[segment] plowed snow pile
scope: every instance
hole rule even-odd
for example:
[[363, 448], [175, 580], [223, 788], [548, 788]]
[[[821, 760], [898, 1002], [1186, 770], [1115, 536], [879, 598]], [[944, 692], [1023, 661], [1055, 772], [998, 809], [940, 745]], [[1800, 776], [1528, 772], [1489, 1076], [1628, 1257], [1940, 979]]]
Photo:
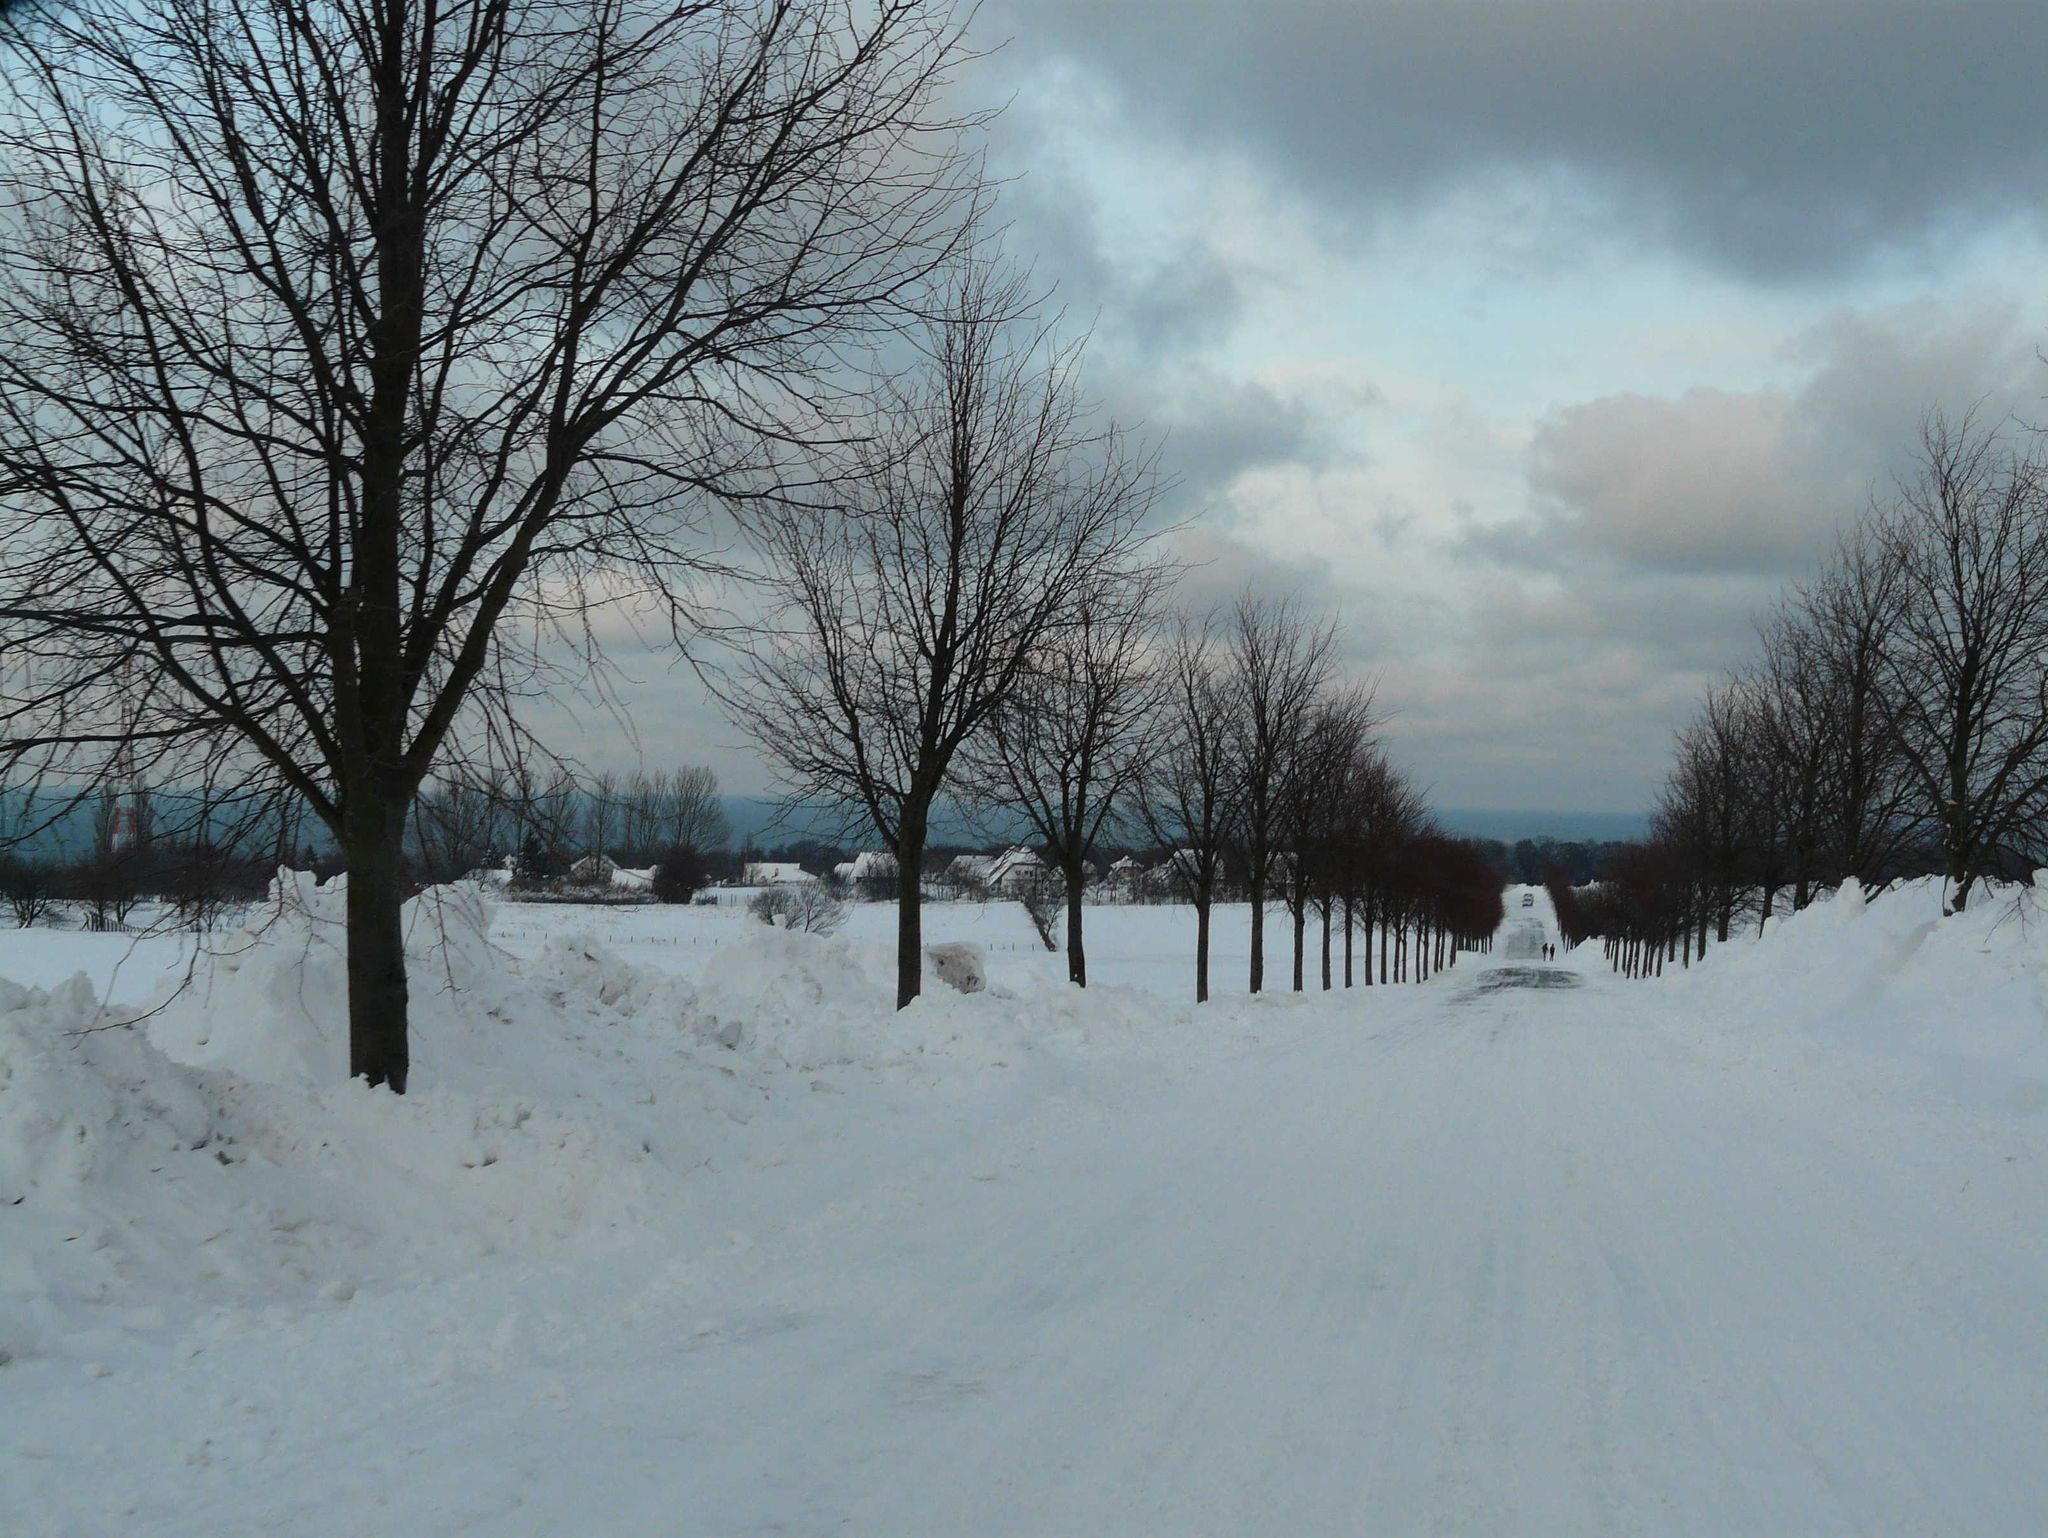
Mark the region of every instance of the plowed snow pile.
[[2048, 1109], [2048, 870], [2031, 885], [1980, 887], [1963, 913], [1942, 916], [1943, 884], [1932, 879], [1909, 882], [1872, 897], [1852, 881], [1798, 913], [1773, 918], [1763, 932], [1710, 948], [1705, 962], [1680, 975], [1680, 998], [1709, 1020], [1737, 1026], [1758, 1049], [1795, 1047], [1801, 1039], [1879, 1057], [1942, 1093], [1988, 1107], [2028, 1113]]
[[31, 1353], [73, 1329], [163, 1323], [165, 1308], [350, 1296], [357, 1287], [437, 1275], [504, 1250], [530, 1257], [563, 1245], [600, 1246], [646, 1224], [655, 1192], [767, 1140], [774, 1163], [813, 1131], [814, 1070], [843, 1068], [879, 1083], [930, 1087], [967, 1074], [1040, 1066], [1047, 1050], [1124, 1039], [1152, 1001], [1103, 993], [1084, 1011], [1063, 996], [957, 995], [939, 987], [911, 1010], [894, 1011], [889, 957], [875, 948], [753, 925], [694, 982], [625, 963], [585, 937], [559, 937], [523, 966], [490, 946], [487, 901], [476, 888], [435, 889], [407, 906], [412, 1005], [413, 1093], [401, 1099], [347, 1080], [342, 884], [285, 874], [250, 922], [150, 1009], [102, 1008], [83, 976], [47, 993], [0, 982], [0, 1355]]

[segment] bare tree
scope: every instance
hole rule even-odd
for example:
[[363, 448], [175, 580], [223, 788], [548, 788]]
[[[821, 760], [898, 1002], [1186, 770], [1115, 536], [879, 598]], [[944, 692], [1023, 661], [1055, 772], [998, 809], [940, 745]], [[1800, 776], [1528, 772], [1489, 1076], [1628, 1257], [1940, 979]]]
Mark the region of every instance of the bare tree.
[[617, 838], [622, 852], [632, 864], [652, 863], [662, 847], [659, 778], [644, 771], [637, 771], [622, 778], [616, 797], [618, 828]]
[[1380, 982], [1386, 982], [1387, 942], [1395, 905], [1398, 869], [1403, 852], [1427, 819], [1423, 797], [1376, 746], [1362, 752], [1346, 774], [1346, 795], [1335, 836], [1343, 861], [1343, 902], [1345, 913], [1345, 986], [1351, 986], [1353, 972], [1352, 929], [1355, 921], [1362, 921], [1365, 984], [1374, 983], [1374, 931], [1380, 933]]
[[720, 801], [716, 772], [705, 766], [682, 766], [656, 775], [656, 833], [666, 845], [686, 845], [706, 854], [725, 847], [731, 836], [731, 826]]
[[1311, 906], [1321, 914], [1321, 980], [1324, 990], [1332, 986], [1331, 930], [1339, 881], [1345, 811], [1354, 791], [1351, 776], [1370, 757], [1377, 720], [1371, 688], [1355, 686], [1330, 691], [1317, 702], [1283, 772], [1283, 825], [1292, 853], [1282, 872], [1282, 894], [1291, 918], [1293, 991], [1305, 988], [1306, 921]]
[[1030, 323], [1023, 284], [976, 263], [956, 281], [943, 319], [927, 330], [928, 367], [893, 384], [875, 432], [845, 483], [845, 511], [830, 519], [797, 510], [772, 519], [764, 550], [774, 619], [740, 678], [722, 687], [729, 712], [777, 765], [791, 797], [823, 800], [857, 813], [894, 858], [898, 877], [898, 1007], [918, 996], [921, 979], [921, 872], [931, 813], [964, 744], [984, 730], [1052, 636], [1069, 623], [1082, 587], [1137, 556], [1149, 499], [1150, 465], [1126, 451], [1120, 433], [1095, 423], [1076, 393], [1080, 344], [1058, 345], [1045, 324]]
[[501, 778], [490, 776], [447, 775], [426, 787], [414, 804], [414, 841], [420, 874], [429, 881], [449, 881], [473, 874], [517, 844], [510, 830], [508, 811], [512, 798]]
[[563, 876], [571, 860], [574, 837], [579, 820], [580, 793], [574, 775], [563, 765], [550, 763], [523, 762], [515, 767], [503, 783], [505, 810], [517, 853], [516, 876], [528, 884]]
[[1740, 692], [1725, 686], [1710, 690], [1697, 717], [1678, 736], [1678, 756], [1655, 819], [1659, 840], [1673, 849], [1698, 881], [1700, 894], [1699, 953], [1703, 956], [1710, 925], [1720, 943], [1728, 940], [1748, 852], [1746, 841], [1752, 825], [1748, 754], [1753, 739], [1747, 728]]
[[600, 771], [591, 778], [583, 811], [583, 841], [585, 854], [608, 857], [618, 843], [621, 784], [619, 775], [610, 771]]
[[638, 771], [612, 780], [608, 821], [620, 852], [632, 863], [654, 863], [663, 851], [681, 844], [708, 854], [727, 845], [732, 831], [721, 801], [716, 773], [706, 766], [683, 766], [669, 770]]
[[2048, 459], [1966, 419], [1954, 424], [1937, 413], [1923, 427], [1920, 475], [1901, 489], [1899, 505], [1885, 532], [1897, 558], [1902, 602], [1897, 640], [1887, 660], [1903, 758], [1939, 841], [1952, 909], [1962, 911], [1974, 884], [2005, 858], [2038, 849], [2048, 818]]
[[1241, 777], [1240, 826], [1251, 912], [1251, 938], [1248, 987], [1256, 995], [1265, 984], [1264, 911], [1282, 848], [1288, 809], [1288, 771], [1307, 736], [1317, 701], [1330, 678], [1336, 637], [1335, 624], [1311, 622], [1294, 599], [1265, 599], [1246, 593], [1237, 600], [1230, 617], [1229, 646], [1240, 706], [1233, 718], [1240, 732], [1233, 753]]
[[411, 803], [452, 742], [482, 718], [503, 721], [551, 631], [589, 648], [585, 599], [629, 583], [663, 598], [684, 628], [703, 495], [771, 490], [781, 443], [834, 421], [848, 348], [899, 326], [903, 305], [959, 247], [979, 172], [939, 102], [961, 35], [944, 0], [739, 0], [675, 6], [656, 0], [75, 0], [11, 29], [10, 102], [0, 129], [0, 648], [16, 663], [0, 702], [7, 751], [56, 774], [88, 772], [119, 739], [154, 751], [163, 785], [195, 763], [233, 760], [250, 792], [288, 788], [328, 827], [346, 859], [350, 1072], [402, 1092], [409, 1069], [401, 849]]
[[1125, 813], [1152, 751], [1161, 679], [1156, 651], [1159, 604], [1169, 572], [1156, 566], [1098, 572], [1078, 596], [1071, 622], [1057, 628], [1030, 661], [1009, 699], [991, 715], [988, 731], [968, 748], [968, 778], [980, 798], [1022, 815], [1034, 832], [1064, 894], [1066, 954], [1070, 981], [1087, 986], [1083, 901], [1089, 858], [1106, 829]]
[[1195, 997], [1205, 1003], [1210, 995], [1209, 963], [1212, 914], [1227, 855], [1236, 834], [1240, 780], [1232, 750], [1241, 735], [1236, 716], [1242, 704], [1236, 680], [1223, 659], [1213, 616], [1194, 621], [1183, 617], [1165, 659], [1155, 743], [1137, 789], [1136, 802], [1152, 836], [1168, 849], [1168, 877], [1184, 889], [1196, 911]]
[[1896, 705], [1888, 691], [1901, 616], [1901, 566], [1897, 551], [1874, 525], [1866, 524], [1840, 540], [1821, 579], [1798, 594], [1797, 607], [1818, 643], [1834, 724], [1831, 762], [1824, 784], [1829, 844], [1840, 873], [1870, 885], [1888, 876], [1920, 821], [1912, 806], [1912, 787], [1901, 750]]

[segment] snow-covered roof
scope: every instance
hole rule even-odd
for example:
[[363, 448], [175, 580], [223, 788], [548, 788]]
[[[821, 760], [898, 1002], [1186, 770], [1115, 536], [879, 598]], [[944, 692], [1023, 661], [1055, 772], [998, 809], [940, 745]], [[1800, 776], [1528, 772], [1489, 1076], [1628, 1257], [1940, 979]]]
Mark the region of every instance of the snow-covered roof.
[[796, 862], [750, 862], [743, 867], [743, 884], [754, 885], [798, 884], [815, 881], [816, 877]]
[[1035, 851], [1026, 846], [1018, 845], [1005, 851], [991, 862], [985, 879], [992, 885], [1001, 885], [1007, 882], [1035, 877], [1044, 873], [1047, 867]]
[[853, 861], [834, 868], [838, 872], [851, 881], [876, 881], [895, 878], [897, 871], [897, 864], [894, 856], [884, 851], [865, 851], [858, 854]]
[[1183, 848], [1168, 851], [1164, 857], [1151, 867], [1138, 872], [1150, 883], [1169, 888], [1174, 881], [1191, 882], [1200, 866], [1195, 850]]

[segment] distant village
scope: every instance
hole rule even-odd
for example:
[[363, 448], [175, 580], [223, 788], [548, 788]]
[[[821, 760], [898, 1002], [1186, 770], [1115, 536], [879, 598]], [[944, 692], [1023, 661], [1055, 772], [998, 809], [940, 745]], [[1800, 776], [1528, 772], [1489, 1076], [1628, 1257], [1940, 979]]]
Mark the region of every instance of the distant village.
[[[884, 851], [851, 851], [808, 842], [763, 853], [749, 849], [708, 857], [701, 884], [693, 883], [687, 900], [707, 904], [745, 901], [762, 889], [815, 885], [851, 901], [892, 901], [898, 894], [899, 869], [896, 857]], [[1026, 901], [1065, 894], [1061, 876], [1028, 844], [978, 850], [938, 847], [928, 852], [920, 885], [927, 901]], [[624, 865], [603, 854], [589, 854], [550, 876], [515, 855], [471, 873], [471, 878], [529, 900], [644, 900], [655, 895], [660, 868]], [[1171, 902], [1185, 899], [1186, 852], [1160, 850], [1115, 852], [1086, 862], [1086, 886], [1090, 900], [1116, 902]]]
[[[715, 851], [703, 857], [701, 872], [672, 898], [706, 904], [743, 903], [765, 888], [817, 886], [847, 901], [893, 901], [897, 896], [898, 864], [887, 851], [856, 851], [813, 839], [768, 850]], [[1031, 845], [1016, 843], [979, 849], [935, 845], [927, 852], [920, 886], [926, 901], [1031, 901], [1065, 896], [1061, 876]], [[659, 866], [623, 863], [603, 854], [589, 854], [561, 866], [555, 875], [546, 861], [527, 854], [495, 858], [489, 867], [471, 872], [471, 879], [502, 888], [507, 896], [529, 900], [658, 901]], [[1085, 862], [1087, 900], [1112, 903], [1174, 903], [1188, 900], [1193, 853], [1158, 847], [1111, 849]], [[1541, 837], [1509, 843], [1485, 839], [1471, 841], [1505, 879], [1535, 885], [1548, 868], [1581, 885], [1599, 879], [1608, 855], [1621, 846], [1608, 841], [1570, 841]], [[1241, 897], [1242, 876], [1226, 853], [1217, 895], [1227, 900]], [[1276, 858], [1282, 877], [1291, 860], [1283, 851]]]

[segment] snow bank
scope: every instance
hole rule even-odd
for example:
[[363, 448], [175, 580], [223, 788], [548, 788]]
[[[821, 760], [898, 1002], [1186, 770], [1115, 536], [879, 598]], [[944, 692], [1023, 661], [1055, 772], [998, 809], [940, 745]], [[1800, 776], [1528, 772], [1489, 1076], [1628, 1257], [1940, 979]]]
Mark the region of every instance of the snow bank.
[[138, 1219], [156, 1216], [130, 1198], [180, 1167], [217, 1135], [218, 1109], [192, 1076], [170, 1063], [135, 1030], [110, 1024], [83, 974], [47, 993], [0, 980], [0, 1237], [0, 1362], [13, 1358], [53, 1323], [65, 1300], [105, 1298], [118, 1272], [135, 1267], [141, 1247], [174, 1248], [185, 1240], [172, 1202], [163, 1204], [161, 1226], [140, 1227]]
[[705, 1047], [722, 1048], [769, 1070], [851, 1066], [886, 1073], [970, 1072], [1010, 1066], [1047, 1046], [1089, 1047], [1127, 1040], [1138, 1026], [1160, 1014], [1155, 1000], [1120, 990], [1091, 990], [1086, 997], [1035, 967], [1018, 967], [1010, 984], [963, 995], [941, 979], [938, 962], [927, 956], [921, 998], [905, 1011], [895, 1009], [895, 957], [889, 946], [750, 923], [714, 953], [693, 981], [657, 968], [631, 965], [585, 934], [550, 938], [532, 970], [634, 1020], [660, 1026]]
[[127, 1010], [103, 1010], [82, 978], [50, 994], [0, 983], [0, 1205], [0, 1354], [15, 1356], [92, 1324], [161, 1325], [168, 1302], [180, 1311], [277, 1300], [345, 1302], [360, 1284], [389, 1284], [468, 1265], [503, 1248], [534, 1256], [562, 1242], [590, 1243], [629, 1232], [645, 1209], [652, 1147], [619, 1119], [509, 1091], [462, 1093], [433, 1087], [403, 1100], [356, 1083], [256, 1082], [234, 1073], [178, 1062], [157, 1048]]
[[0, 1350], [14, 1355], [79, 1329], [83, 1311], [141, 1325], [162, 1321], [164, 1299], [191, 1311], [228, 1303], [349, 1298], [357, 1288], [441, 1274], [502, 1250], [534, 1258], [567, 1243], [586, 1247], [628, 1237], [647, 1216], [650, 1191], [703, 1157], [703, 1129], [730, 1121], [746, 1090], [658, 1041], [633, 1040], [630, 1024], [575, 990], [524, 978], [487, 944], [487, 911], [473, 888], [429, 893], [407, 908], [414, 1000], [415, 1092], [402, 1099], [347, 1080], [341, 888], [286, 874], [251, 921], [152, 1009], [103, 1009], [83, 976], [49, 993], [0, 982], [0, 1204], [0, 1290]]
[[853, 1085], [971, 1085], [978, 1076], [1126, 1041], [1159, 1012], [1156, 1000], [1106, 989], [1083, 996], [1024, 964], [1010, 987], [964, 996], [928, 977], [928, 997], [897, 1012], [889, 947], [746, 924], [694, 979], [628, 963], [587, 936], [556, 936], [522, 964], [490, 944], [488, 903], [474, 885], [426, 892], [405, 910], [412, 995], [413, 1091], [401, 1099], [346, 1078], [345, 887], [286, 872], [246, 923], [147, 1008], [103, 1009], [84, 976], [47, 993], [0, 982], [0, 1204], [0, 1295], [0, 1352], [38, 1351], [118, 1321], [149, 1328], [173, 1313], [282, 1301], [341, 1306], [358, 1290], [420, 1281], [502, 1251], [532, 1261], [562, 1247], [620, 1243], [675, 1206], [681, 1183], [729, 1163], [778, 1164], [804, 1143], [844, 1136], [818, 1092]]
[[1852, 881], [1798, 913], [1773, 918], [1760, 938], [1752, 934], [1717, 947], [1677, 981], [1690, 1002], [1723, 1018], [1904, 1060], [1952, 1095], [2003, 1109], [2034, 1113], [2048, 1108], [2048, 871], [2031, 885], [1981, 888], [1965, 912], [1943, 917], [1940, 881], [1917, 880], [1871, 896]]
[[[346, 877], [320, 884], [307, 872], [280, 871], [265, 901], [254, 908], [243, 927], [200, 960], [188, 982], [167, 989], [148, 1029], [159, 1046], [182, 1062], [228, 1069], [255, 1080], [332, 1083], [347, 1073], [345, 930]], [[489, 909], [481, 887], [463, 884], [429, 890], [406, 905], [404, 918], [412, 999], [429, 1028], [420, 1044], [432, 1058], [487, 1056], [489, 1043], [476, 1040], [497, 993], [502, 960], [488, 943]]]

